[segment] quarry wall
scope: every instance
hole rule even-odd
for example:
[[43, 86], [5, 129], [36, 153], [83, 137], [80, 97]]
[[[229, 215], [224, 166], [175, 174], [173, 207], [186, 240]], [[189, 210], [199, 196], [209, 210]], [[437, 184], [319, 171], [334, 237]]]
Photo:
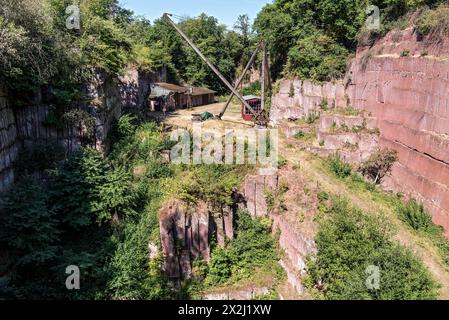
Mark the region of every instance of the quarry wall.
[[[369, 47], [359, 47], [355, 58], [351, 63], [345, 79], [330, 83], [316, 84], [309, 81], [293, 80], [286, 80], [281, 83], [279, 92], [272, 99], [271, 121], [276, 124], [285, 119], [298, 119], [313, 111], [319, 111], [324, 100], [330, 109], [351, 107], [367, 114], [371, 126], [376, 126], [379, 130], [378, 144], [382, 148], [388, 147], [398, 151], [399, 160], [394, 166], [390, 175], [384, 179], [383, 185], [385, 189], [404, 193], [421, 201], [432, 214], [434, 222], [444, 227], [449, 234], [449, 39], [434, 40], [419, 37], [412, 28], [401, 31], [392, 31]], [[336, 116], [321, 121], [324, 126], [339, 120]], [[292, 86], [295, 92], [292, 97]]]
[[[46, 124], [51, 108], [43, 97], [43, 90], [38, 92], [23, 106], [17, 107], [13, 98], [8, 95], [5, 85], [0, 83], [0, 192], [6, 190], [13, 182], [15, 178], [13, 164], [17, 159], [21, 148], [48, 142], [56, 142], [62, 145], [68, 153], [77, 150], [82, 144], [86, 128], [65, 126], [61, 128], [52, 127]], [[109, 75], [104, 72], [97, 71], [92, 79], [82, 90], [88, 102], [80, 102], [78, 107], [93, 116], [95, 120], [94, 139], [94, 147], [101, 151], [107, 149], [106, 138], [112, 127], [113, 120], [117, 117], [126, 109], [140, 109], [145, 107], [146, 99], [150, 92], [150, 83], [161, 81], [165, 81], [165, 69], [155, 73], [142, 73], [130, 66], [123, 76], [116, 78]]]

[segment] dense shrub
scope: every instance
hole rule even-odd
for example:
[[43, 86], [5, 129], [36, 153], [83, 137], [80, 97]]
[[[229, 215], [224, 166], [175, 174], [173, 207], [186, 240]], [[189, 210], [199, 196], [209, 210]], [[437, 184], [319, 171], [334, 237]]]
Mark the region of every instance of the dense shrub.
[[270, 270], [275, 273], [278, 259], [278, 253], [274, 238], [271, 233], [271, 221], [267, 218], [262, 218], [252, 219], [250, 215], [245, 212], [238, 212], [236, 220], [236, 232], [235, 239], [231, 241], [225, 249], [218, 247], [213, 251], [210, 262], [207, 276], [205, 282], [206, 286], [212, 286], [225, 283], [232, 283], [247, 278], [254, 277], [257, 270]]
[[374, 153], [365, 161], [359, 166], [359, 170], [364, 176], [368, 178], [376, 184], [380, 183], [386, 174], [390, 171], [392, 166], [398, 160], [397, 151], [388, 149], [382, 149], [384, 150], [379, 150]]
[[419, 203], [413, 198], [406, 203], [399, 205], [397, 210], [400, 218], [414, 229], [424, 231], [431, 231], [431, 229], [435, 227], [433, 224], [431, 215], [425, 210], [423, 204]]
[[440, 40], [445, 37], [449, 36], [449, 5], [445, 4], [441, 4], [441, 5], [432, 10], [428, 10], [423, 12], [418, 19], [416, 23], [416, 27], [417, 31], [420, 36], [428, 36], [432, 40]]
[[[346, 200], [338, 198], [333, 200], [333, 203], [326, 215], [319, 221], [320, 227], [316, 238], [317, 254], [308, 260], [309, 275], [306, 282], [308, 287], [320, 297], [327, 299], [435, 299], [437, 286], [421, 262], [408, 250], [390, 240], [390, 233], [381, 216], [369, 215], [356, 208], [351, 207]], [[369, 266], [377, 266], [380, 271], [379, 289], [369, 288], [366, 284], [369, 275], [366, 271]]]
[[9, 249], [13, 250], [15, 259], [14, 266], [27, 266], [40, 265], [55, 258], [57, 248], [56, 243], [59, 238], [58, 221], [56, 217], [55, 212], [48, 207], [48, 196], [38, 181], [33, 178], [22, 178], [6, 196], [1, 203], [1, 213], [2, 231], [0, 241], [4, 241]]
[[340, 178], [344, 178], [350, 175], [352, 170], [352, 169], [349, 163], [348, 163], [343, 159], [339, 153], [336, 153], [328, 158], [329, 167], [336, 176]]

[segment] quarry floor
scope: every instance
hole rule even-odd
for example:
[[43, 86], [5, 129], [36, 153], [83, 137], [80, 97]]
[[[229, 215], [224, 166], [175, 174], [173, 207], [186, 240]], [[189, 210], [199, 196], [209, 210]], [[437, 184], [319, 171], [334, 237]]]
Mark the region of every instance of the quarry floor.
[[[449, 300], [449, 269], [445, 264], [440, 255], [437, 248], [430, 240], [419, 235], [401, 221], [391, 207], [381, 201], [377, 201], [368, 190], [359, 190], [355, 192], [343, 181], [328, 173], [324, 166], [323, 160], [303, 150], [303, 146], [291, 142], [284, 134], [280, 133], [279, 150], [279, 157], [288, 161], [289, 171], [293, 167], [299, 167], [305, 188], [315, 188], [319, 185], [319, 189], [332, 194], [341, 195], [349, 199], [352, 204], [367, 212], [383, 213], [386, 218], [385, 223], [390, 224], [394, 232], [394, 239], [411, 250], [424, 263], [435, 279], [441, 286], [439, 293], [439, 299]], [[183, 110], [179, 110], [170, 114], [164, 119], [162, 114], [157, 115], [164, 123], [185, 128], [192, 128], [192, 113], [201, 113], [207, 111], [215, 115], [222, 110], [224, 103], [215, 104]], [[243, 121], [240, 114], [240, 105], [231, 105], [221, 120], [209, 120], [202, 123], [205, 128], [253, 128], [252, 122]], [[308, 295], [300, 297], [292, 293], [286, 293], [286, 286], [279, 288], [285, 299], [311, 299]]]
[[[167, 113], [165, 118], [162, 112], [152, 112], [151, 115], [159, 119], [163, 119], [164, 123], [184, 128], [192, 128], [192, 114], [199, 114], [207, 111], [215, 115], [220, 113], [225, 105], [224, 101], [223, 103], [218, 103], [187, 109], [182, 109]], [[215, 119], [202, 122], [202, 126], [205, 128], [249, 128], [253, 127], [253, 122], [244, 121], [241, 116], [241, 106], [231, 103], [222, 118], [222, 120], [217, 120]]]

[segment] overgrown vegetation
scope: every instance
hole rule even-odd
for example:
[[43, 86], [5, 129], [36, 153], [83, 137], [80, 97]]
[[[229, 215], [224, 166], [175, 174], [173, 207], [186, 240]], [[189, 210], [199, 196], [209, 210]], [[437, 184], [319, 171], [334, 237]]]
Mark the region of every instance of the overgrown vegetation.
[[405, 201], [403, 195], [399, 193], [395, 194], [385, 192], [376, 186], [373, 182], [366, 179], [359, 172], [352, 172], [344, 177], [335, 173], [340, 171], [340, 167], [346, 168], [345, 163], [340, 163], [341, 159], [337, 163], [335, 171], [327, 161], [326, 166], [327, 170], [336, 175], [347, 185], [350, 190], [357, 193], [368, 192], [373, 201], [382, 203], [394, 210], [394, 211], [403, 222], [420, 235], [427, 238], [438, 248], [440, 255], [446, 266], [449, 270], [449, 242], [444, 235], [441, 227], [434, 224], [429, 213], [425, 209], [422, 204], [414, 199], [410, 199], [409, 201]]
[[374, 153], [365, 161], [361, 163], [358, 170], [366, 177], [372, 181], [376, 184], [380, 183], [386, 174], [390, 171], [392, 166], [398, 159], [397, 153], [395, 150], [387, 149], [382, 149], [384, 150], [379, 150]]
[[444, 37], [449, 36], [449, 5], [444, 3], [435, 8], [431, 10], [427, 10], [422, 13], [418, 19], [416, 23], [416, 28], [417, 32], [421, 37], [428, 36], [430, 40], [435, 41], [441, 40]]
[[350, 164], [346, 162], [338, 152], [333, 155], [329, 156], [328, 161], [329, 166], [332, 171], [337, 177], [342, 178], [348, 177], [351, 173], [352, 172], [352, 168]]
[[[409, 250], [393, 242], [388, 227], [379, 215], [368, 214], [356, 208], [350, 206], [346, 200], [334, 197], [319, 220], [320, 228], [316, 237], [317, 251], [316, 256], [310, 257], [307, 264], [309, 273], [306, 283], [309, 288], [317, 298], [332, 299], [379, 299], [383, 300], [398, 299], [435, 299], [438, 287], [425, 267]], [[379, 271], [379, 281], [378, 286], [370, 282], [369, 266], [375, 266]]]
[[[354, 52], [358, 42], [363, 45], [371, 45], [377, 37], [381, 36], [393, 28], [404, 28], [408, 23], [407, 13], [412, 12], [426, 5], [432, 7], [445, 1], [441, 0], [376, 0], [372, 1], [364, 0], [349, 1], [343, 0], [296, 0], [290, 1], [277, 0], [266, 5], [258, 15], [255, 24], [255, 29], [267, 42], [272, 61], [272, 74], [275, 79], [282, 77], [296, 77], [324, 81], [342, 77], [346, 70], [346, 63]], [[442, 9], [425, 15], [420, 24], [422, 32], [427, 32], [431, 29], [443, 32], [446, 23], [444, 6]], [[366, 30], [364, 26], [367, 17], [366, 10], [369, 5], [375, 5], [379, 7], [381, 14], [381, 28], [377, 30]]]
[[253, 284], [259, 280], [264, 281], [263, 276], [267, 276], [278, 282], [283, 279], [284, 273], [278, 262], [280, 253], [276, 243], [276, 240], [271, 233], [271, 220], [268, 218], [261, 218], [253, 219], [247, 212], [239, 211], [235, 218], [235, 239], [229, 242], [225, 248], [218, 246], [213, 247], [210, 263], [200, 268], [201, 272], [196, 277], [193, 281], [187, 283], [185, 290], [190, 296], [194, 296], [206, 291], [216, 289], [217, 287], [228, 286], [244, 281], [251, 281]]
[[[65, 160], [58, 158], [57, 163], [52, 156], [37, 167], [27, 167], [22, 171], [23, 177], [13, 190], [3, 197], [0, 204], [1, 231], [0, 246], [10, 253], [5, 265], [1, 265], [1, 270], [8, 271], [8, 286], [0, 288], [2, 297], [28, 298], [111, 299], [169, 299], [178, 296], [161, 273], [162, 260], [160, 256], [150, 261], [148, 253], [148, 242], [160, 245], [158, 212], [166, 200], [173, 197], [181, 198], [194, 206], [200, 199], [218, 207], [232, 204], [234, 190], [239, 187], [248, 168], [244, 166], [228, 166], [206, 165], [193, 166], [165, 163], [159, 153], [173, 144], [163, 134], [157, 124], [143, 121], [136, 116], [124, 115], [115, 123], [112, 135], [115, 141], [110, 154], [106, 157], [91, 148], [82, 149]], [[270, 263], [277, 254], [267, 221], [252, 221], [247, 214], [241, 213], [238, 217], [237, 239], [227, 246], [226, 253], [230, 256], [231, 282], [251, 276], [251, 271]], [[82, 275], [83, 289], [73, 293], [65, 289], [65, 268], [70, 265], [79, 265]], [[218, 280], [218, 261], [211, 264], [209, 283], [225, 283], [223, 279]], [[47, 173], [48, 181], [43, 183], [30, 176], [37, 169]]]

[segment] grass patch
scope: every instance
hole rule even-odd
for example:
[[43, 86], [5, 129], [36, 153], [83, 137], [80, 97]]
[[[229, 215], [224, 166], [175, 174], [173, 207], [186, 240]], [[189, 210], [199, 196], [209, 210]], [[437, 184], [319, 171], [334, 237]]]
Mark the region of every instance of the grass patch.
[[352, 169], [351, 165], [344, 160], [339, 153], [335, 153], [335, 154], [328, 157], [328, 163], [329, 167], [331, 170], [337, 177], [342, 178], [348, 177], [351, 173]]
[[350, 106], [343, 108], [341, 107], [333, 108], [331, 112], [334, 114], [346, 116], [357, 116], [362, 115], [362, 111], [355, 109], [351, 106]]
[[297, 132], [293, 137], [298, 140], [309, 142], [315, 140], [317, 136], [315, 131], [305, 132], [301, 130]]

